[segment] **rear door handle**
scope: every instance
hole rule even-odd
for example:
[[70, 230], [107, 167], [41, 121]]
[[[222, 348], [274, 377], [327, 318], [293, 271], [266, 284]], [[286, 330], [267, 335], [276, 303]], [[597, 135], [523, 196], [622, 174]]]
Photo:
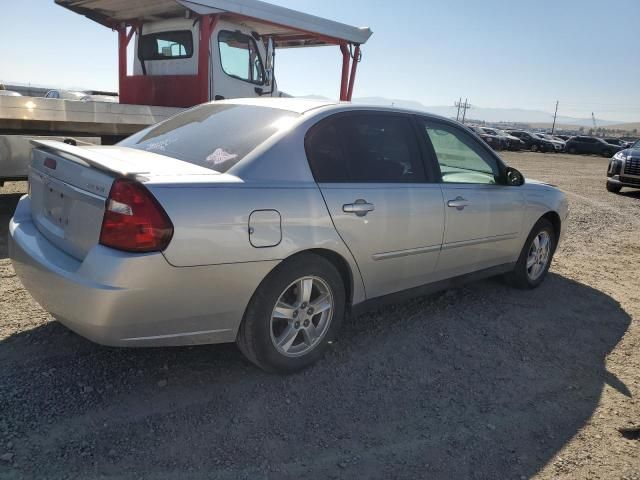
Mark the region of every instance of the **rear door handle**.
[[358, 216], [365, 216], [369, 212], [375, 210], [375, 206], [363, 199], [357, 199], [354, 203], [348, 204], [343, 204], [343, 212], [348, 213], [354, 213]]
[[447, 203], [448, 207], [456, 208], [458, 210], [462, 210], [467, 206], [471, 205], [471, 202], [460, 196], [458, 196], [453, 200], [449, 200]]

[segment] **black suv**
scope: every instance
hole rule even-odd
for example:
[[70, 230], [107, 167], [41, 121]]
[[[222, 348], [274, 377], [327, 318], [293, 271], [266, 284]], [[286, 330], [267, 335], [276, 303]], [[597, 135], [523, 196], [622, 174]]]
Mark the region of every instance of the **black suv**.
[[566, 142], [566, 152], [573, 154], [597, 154], [609, 158], [622, 149], [620, 146], [610, 144], [600, 138], [585, 136], [577, 136], [570, 139]]
[[531, 151], [550, 152], [554, 152], [555, 150], [554, 144], [550, 141], [539, 137], [534, 133], [520, 130], [510, 130], [506, 132], [513, 136], [518, 138], [524, 142], [526, 148], [530, 149]]

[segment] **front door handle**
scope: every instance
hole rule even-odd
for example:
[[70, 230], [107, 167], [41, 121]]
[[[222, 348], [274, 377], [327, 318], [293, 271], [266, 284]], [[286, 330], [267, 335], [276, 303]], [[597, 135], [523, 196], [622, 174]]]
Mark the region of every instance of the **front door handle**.
[[458, 196], [453, 200], [449, 200], [447, 203], [448, 207], [456, 208], [458, 210], [462, 210], [467, 206], [471, 205], [471, 202], [460, 196]]
[[348, 204], [343, 204], [343, 212], [348, 213], [354, 213], [358, 216], [365, 216], [369, 212], [374, 210], [375, 206], [363, 199], [357, 199], [354, 203]]

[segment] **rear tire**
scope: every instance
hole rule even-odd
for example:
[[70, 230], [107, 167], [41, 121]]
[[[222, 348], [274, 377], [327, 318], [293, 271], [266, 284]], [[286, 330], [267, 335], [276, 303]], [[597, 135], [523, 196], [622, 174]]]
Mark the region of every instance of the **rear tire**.
[[[308, 367], [322, 357], [329, 345], [334, 339], [343, 320], [345, 309], [345, 287], [341, 275], [332, 263], [318, 255], [303, 253], [283, 262], [264, 279], [250, 300], [237, 336], [238, 347], [249, 360], [266, 371], [276, 373], [292, 373]], [[332, 306], [325, 309], [327, 302]]]
[[[556, 246], [556, 237], [553, 225], [546, 218], [541, 218], [533, 227], [526, 241], [513, 271], [505, 275], [505, 280], [511, 285], [517, 288], [524, 289], [532, 289], [538, 287], [542, 282], [546, 276], [550, 267]], [[547, 243], [545, 248], [544, 243], [545, 239]]]
[[620, 192], [622, 187], [621, 185], [612, 183], [608, 181], [607, 180], [606, 187], [607, 191], [612, 193], [616, 193], [616, 194]]
[[606, 149], [602, 151], [602, 156], [607, 158], [611, 158], [613, 154], [611, 150], [607, 149]]

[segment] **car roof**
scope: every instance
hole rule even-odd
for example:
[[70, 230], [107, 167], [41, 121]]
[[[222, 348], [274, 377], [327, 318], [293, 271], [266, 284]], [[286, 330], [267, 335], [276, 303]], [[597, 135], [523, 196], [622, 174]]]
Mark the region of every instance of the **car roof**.
[[219, 100], [214, 103], [221, 103], [242, 105], [259, 106], [280, 109], [302, 114], [314, 111], [320, 111], [325, 112], [328, 110], [338, 112], [342, 111], [369, 110], [394, 113], [404, 113], [420, 115], [452, 123], [456, 123], [455, 121], [445, 117], [422, 110], [380, 105], [376, 104], [356, 103], [332, 100], [328, 99], [320, 99], [296, 97], [257, 97], [255, 98], [242, 98]]

